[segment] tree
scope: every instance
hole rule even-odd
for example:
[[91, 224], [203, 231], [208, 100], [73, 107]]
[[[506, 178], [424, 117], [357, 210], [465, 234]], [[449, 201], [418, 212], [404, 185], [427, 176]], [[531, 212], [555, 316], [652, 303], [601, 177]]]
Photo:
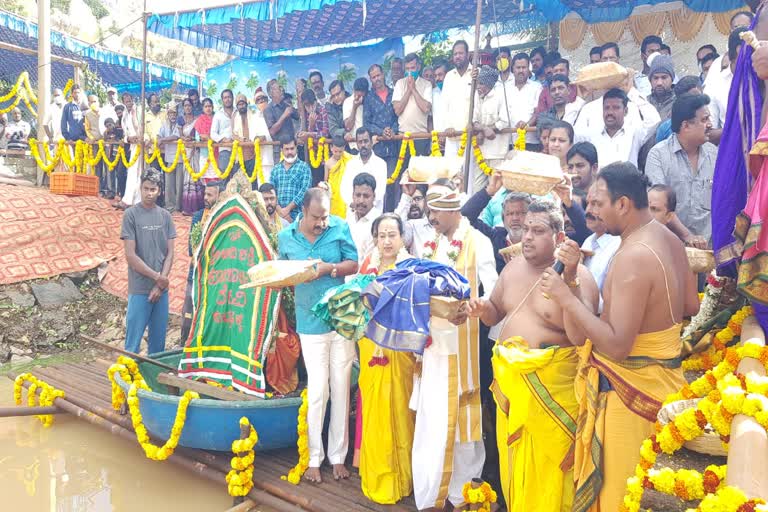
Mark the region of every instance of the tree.
[[51, 0], [51, 9], [57, 9], [61, 11], [66, 14], [70, 13], [71, 4], [71, 0]]
[[418, 54], [423, 65], [426, 66], [432, 66], [437, 61], [450, 61], [451, 51], [451, 45], [449, 41], [443, 40], [435, 43], [429, 34], [422, 37], [422, 47]]
[[106, 91], [107, 87], [102, 81], [99, 75], [88, 67], [83, 70], [83, 83], [84, 91], [88, 94], [94, 94], [98, 96], [100, 104], [104, 104], [107, 99], [107, 95]]
[[260, 80], [258, 73], [254, 71], [250, 71], [249, 78], [245, 85], [248, 91], [253, 91], [259, 86]]
[[0, 8], [15, 14], [26, 17], [28, 14], [25, 6], [18, 0], [0, 0]]
[[337, 79], [341, 81], [346, 85], [351, 84], [357, 78], [356, 72], [355, 65], [350, 63], [345, 63], [340, 66], [340, 70], [337, 75]]
[[100, 0], [84, 0], [84, 2], [89, 8], [96, 19], [99, 20], [109, 15], [109, 12]]

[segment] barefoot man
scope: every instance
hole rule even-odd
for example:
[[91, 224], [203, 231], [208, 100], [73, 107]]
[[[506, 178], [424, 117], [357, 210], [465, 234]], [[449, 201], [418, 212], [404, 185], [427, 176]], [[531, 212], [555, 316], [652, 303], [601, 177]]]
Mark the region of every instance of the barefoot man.
[[685, 383], [679, 360], [681, 350], [680, 329], [683, 316], [696, 314], [698, 307], [695, 278], [689, 269], [683, 244], [675, 235], [654, 219], [648, 208], [647, 179], [631, 164], [624, 162], [604, 167], [597, 178], [594, 215], [604, 222], [608, 233], [622, 236], [622, 242], [611, 263], [603, 288], [604, 310], [600, 318], [575, 297], [562, 278], [550, 270], [546, 270], [542, 278], [542, 289], [563, 309], [566, 322], [573, 322], [590, 340], [582, 353], [583, 361], [576, 379], [576, 395], [579, 401], [575, 454], [576, 493], [573, 511], [617, 511], [623, 501], [627, 478], [633, 474], [642, 441], [654, 432], [653, 425], [663, 401], [668, 394], [678, 391]]
[[[415, 503], [419, 510], [443, 509], [447, 499], [459, 511], [463, 506], [462, 487], [469, 480], [480, 477], [485, 459], [485, 451], [482, 438], [479, 372], [479, 321], [475, 318], [468, 320], [466, 306], [452, 322], [434, 317], [430, 318], [430, 333], [432, 341], [423, 353], [421, 374], [410, 402], [416, 414], [412, 459]], [[459, 193], [448, 179], [438, 179], [428, 188], [427, 203], [430, 224], [435, 228], [436, 238], [426, 243], [421, 256], [451, 266], [469, 280], [472, 297], [478, 297], [481, 282], [486, 293], [494, 288], [497, 278], [492, 245], [489, 239], [471, 227], [469, 221], [462, 217]]]
[[568, 285], [570, 294], [589, 311], [595, 312], [598, 300], [597, 285], [588, 269], [580, 263], [579, 245], [565, 237], [563, 216], [559, 207], [549, 201], [534, 201], [529, 207], [523, 224], [522, 255], [514, 258], [505, 266], [489, 300], [473, 299], [470, 304], [470, 316], [479, 316], [486, 325], [501, 323], [501, 342], [494, 347], [493, 366], [495, 380], [491, 387], [497, 406], [497, 440], [502, 490], [510, 512], [570, 510], [574, 495], [573, 466], [573, 449], [578, 407], [573, 387], [577, 371], [578, 358], [576, 346], [585, 342], [584, 333], [572, 323], [567, 322], [559, 305], [541, 295], [540, 284], [542, 272], [552, 267], [556, 257], [564, 264], [563, 279]]

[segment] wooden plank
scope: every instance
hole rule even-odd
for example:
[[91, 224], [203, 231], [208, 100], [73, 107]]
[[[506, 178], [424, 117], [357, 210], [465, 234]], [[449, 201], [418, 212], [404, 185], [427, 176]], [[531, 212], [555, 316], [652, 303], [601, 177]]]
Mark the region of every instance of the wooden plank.
[[32, 407], [26, 406], [19, 406], [15, 407], [0, 407], [0, 418], [11, 417], [28, 416], [39, 415], [57, 414], [65, 412], [54, 406], [36, 406]]
[[199, 394], [227, 401], [259, 401], [263, 399], [243, 393], [213, 386], [205, 383], [189, 379], [179, 377], [169, 373], [159, 373], [157, 379], [159, 383], [185, 390], [190, 390], [198, 392]]

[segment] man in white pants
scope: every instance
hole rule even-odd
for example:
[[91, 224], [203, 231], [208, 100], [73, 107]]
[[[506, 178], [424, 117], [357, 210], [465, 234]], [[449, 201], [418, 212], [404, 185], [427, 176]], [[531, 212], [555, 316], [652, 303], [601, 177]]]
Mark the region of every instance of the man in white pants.
[[330, 215], [330, 197], [326, 191], [312, 187], [305, 194], [301, 213], [294, 222], [280, 232], [278, 236], [280, 258], [288, 260], [322, 260], [317, 266], [317, 276], [314, 280], [295, 286], [295, 306], [298, 332], [307, 373], [309, 467], [305, 474], [306, 480], [321, 483], [320, 466], [325, 458], [322, 436], [323, 424], [329, 393], [331, 400], [331, 418], [327, 453], [335, 479], [348, 478], [350, 474], [344, 465], [349, 445], [348, 420], [351, 370], [355, 354], [354, 343], [342, 337], [311, 312], [311, 308], [321, 299], [326, 290], [344, 283], [344, 276], [356, 274], [358, 267], [358, 255], [348, 226], [342, 219]]
[[[462, 307], [457, 317], [450, 321], [434, 317], [430, 318], [430, 333], [432, 342], [423, 352], [421, 375], [417, 378], [410, 406], [416, 412], [416, 417], [412, 457], [415, 502], [419, 510], [443, 509], [447, 498], [457, 511], [463, 508], [462, 486], [470, 480], [480, 477], [485, 459], [485, 451], [482, 438], [479, 363], [479, 324], [477, 320], [468, 318], [466, 308]], [[429, 219], [437, 235], [430, 249], [422, 253], [422, 257], [448, 265], [467, 278], [470, 284], [472, 298], [478, 297], [480, 282], [487, 296], [492, 291], [498, 278], [492, 245], [489, 239], [470, 226], [469, 221], [461, 216], [460, 196], [449, 180], [437, 180], [428, 190]]]

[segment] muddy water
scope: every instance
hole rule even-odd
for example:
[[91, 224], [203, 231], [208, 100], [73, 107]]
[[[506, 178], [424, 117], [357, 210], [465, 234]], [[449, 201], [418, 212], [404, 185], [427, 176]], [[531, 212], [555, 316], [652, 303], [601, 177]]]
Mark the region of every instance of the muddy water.
[[[195, 512], [221, 512], [232, 506], [232, 500], [227, 494], [225, 486], [209, 482], [167, 462], [156, 462], [146, 459], [138, 446], [84, 421], [63, 414], [56, 416], [53, 426], [44, 429], [35, 417], [0, 418], [0, 511], [5, 512], [168, 512], [172, 511]], [[0, 406], [13, 405], [12, 389], [14, 384], [7, 377], [0, 375]]]

